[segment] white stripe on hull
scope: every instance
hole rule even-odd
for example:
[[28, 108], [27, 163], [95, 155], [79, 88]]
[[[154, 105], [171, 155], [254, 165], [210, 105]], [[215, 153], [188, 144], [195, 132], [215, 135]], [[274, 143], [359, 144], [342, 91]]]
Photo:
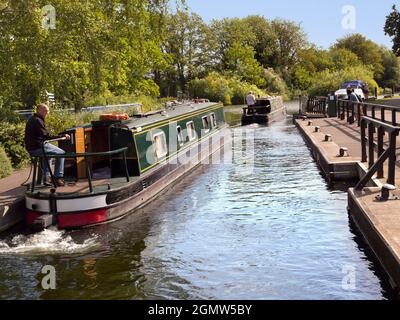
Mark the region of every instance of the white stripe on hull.
[[59, 213], [64, 212], [69, 212], [86, 211], [99, 209], [103, 208], [107, 206], [106, 199], [107, 195], [103, 195], [93, 196], [83, 198], [69, 199], [57, 199], [57, 210]]
[[[99, 209], [103, 208], [107, 206], [106, 199], [106, 195], [100, 195], [96, 196], [92, 196], [83, 198], [67, 199], [57, 199], [57, 212], [59, 213], [68, 212], [87, 211]], [[38, 199], [26, 197], [26, 208], [29, 210], [43, 212], [50, 212], [50, 207], [48, 199]]]
[[49, 201], [48, 199], [40, 199], [30, 198], [26, 196], [25, 198], [26, 202], [26, 208], [29, 210], [43, 212], [47, 213], [50, 212], [50, 208]]

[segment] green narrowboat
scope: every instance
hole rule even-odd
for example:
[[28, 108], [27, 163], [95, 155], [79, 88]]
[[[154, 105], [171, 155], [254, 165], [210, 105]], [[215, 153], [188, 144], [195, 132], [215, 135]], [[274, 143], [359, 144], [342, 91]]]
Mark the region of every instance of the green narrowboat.
[[224, 116], [223, 104], [200, 99], [186, 104], [172, 106], [160, 112], [133, 115], [128, 120], [111, 119], [95, 121], [83, 126], [72, 128], [66, 131], [71, 137], [71, 141], [58, 141], [59, 145], [66, 153], [61, 156], [50, 156], [51, 158], [60, 157], [65, 158], [65, 171], [64, 176], [67, 183], [62, 187], [56, 187], [55, 182], [50, 188], [41, 183], [42, 176], [40, 170], [41, 163], [46, 166], [48, 161], [47, 157], [35, 159], [33, 179], [26, 194], [26, 223], [34, 229], [40, 230], [55, 224], [60, 229], [67, 229], [83, 227], [106, 223], [121, 218], [146, 204], [169, 185], [188, 173], [222, 147], [227, 137], [222, 134], [227, 126]]

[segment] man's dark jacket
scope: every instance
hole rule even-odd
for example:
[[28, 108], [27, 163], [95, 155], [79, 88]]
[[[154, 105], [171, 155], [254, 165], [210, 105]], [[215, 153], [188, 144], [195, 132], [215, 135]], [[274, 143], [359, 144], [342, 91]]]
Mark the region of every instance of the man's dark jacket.
[[34, 114], [28, 121], [26, 125], [25, 132], [25, 136], [24, 140], [25, 142], [25, 146], [28, 152], [39, 149], [41, 148], [44, 141], [61, 137], [59, 136], [54, 136], [50, 135], [45, 126], [44, 119], [39, 116], [38, 114]]

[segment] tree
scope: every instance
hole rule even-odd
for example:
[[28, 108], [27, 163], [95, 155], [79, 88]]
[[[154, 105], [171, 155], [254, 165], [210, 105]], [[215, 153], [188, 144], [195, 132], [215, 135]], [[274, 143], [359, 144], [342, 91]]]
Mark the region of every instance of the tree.
[[338, 40], [334, 46], [335, 49], [346, 49], [354, 53], [360, 60], [364, 65], [373, 67], [375, 80], [382, 76], [383, 71], [381, 49], [377, 44], [370, 40], [366, 39], [363, 35], [359, 34], [352, 34]]
[[361, 62], [357, 55], [355, 54], [351, 51], [347, 49], [341, 48], [332, 48], [329, 52], [331, 58], [335, 68], [339, 70], [354, 66], [357, 66], [361, 64]]
[[271, 22], [271, 26], [274, 36], [274, 44], [264, 50], [264, 57], [265, 61], [268, 61], [268, 65], [283, 74], [286, 79], [288, 75], [295, 65], [299, 60], [298, 54], [300, 50], [306, 48], [308, 44], [305, 33], [303, 31], [300, 25], [290, 21], [280, 19], [276, 19]]
[[400, 13], [397, 9], [395, 4], [394, 6], [393, 4], [392, 11], [386, 18], [386, 20], [384, 28], [385, 35], [389, 35], [392, 39], [393, 43], [393, 51], [396, 56], [400, 56]]
[[[166, 36], [163, 46], [164, 52], [171, 56], [173, 67], [169, 69], [167, 77], [170, 79], [169, 84], [174, 83], [179, 83], [179, 86], [182, 91], [187, 91], [187, 83], [196, 77], [204, 76], [211, 67], [212, 61], [209, 55], [210, 37], [208, 27], [199, 15], [185, 11], [179, 10], [174, 14], [167, 16], [166, 31]], [[176, 88], [174, 88], [173, 93], [176, 94]]]
[[254, 59], [255, 51], [252, 46], [244, 46], [237, 42], [234, 42], [228, 49], [226, 53], [226, 64], [227, 68], [226, 72], [230, 73], [239, 77], [239, 79], [249, 82], [258, 86], [262, 86], [265, 84], [265, 80], [263, 76], [263, 68], [255, 58]]
[[255, 57], [265, 68], [272, 67], [268, 65], [268, 61], [267, 57], [265, 53], [268, 52], [269, 48], [275, 45], [276, 41], [275, 33], [272, 29], [271, 24], [265, 17], [261, 16], [249, 16], [243, 19], [243, 20], [250, 28], [256, 39], [254, 46], [255, 52]]
[[255, 47], [257, 40], [255, 35], [252, 31], [252, 28], [240, 18], [234, 18], [230, 19], [226, 18], [221, 20], [213, 20], [210, 26], [212, 35], [212, 41], [215, 46], [211, 54], [216, 65], [216, 69], [221, 72], [229, 68], [229, 63], [227, 55], [228, 50], [233, 46], [239, 45], [244, 46]]
[[399, 85], [400, 83], [400, 62], [399, 60], [400, 58], [396, 56], [393, 52], [387, 49], [383, 49], [382, 58], [383, 62], [384, 72], [380, 80], [380, 85], [391, 88]]

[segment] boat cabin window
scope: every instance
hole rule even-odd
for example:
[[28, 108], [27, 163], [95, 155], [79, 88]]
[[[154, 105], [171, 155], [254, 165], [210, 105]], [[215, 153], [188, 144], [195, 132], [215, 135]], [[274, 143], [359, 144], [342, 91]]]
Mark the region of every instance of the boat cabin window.
[[160, 132], [153, 135], [153, 146], [156, 157], [159, 159], [167, 155], [168, 151], [165, 134], [164, 132]]
[[215, 113], [211, 113], [210, 117], [211, 119], [211, 124], [212, 128], [213, 128], [217, 127], [217, 123]]
[[210, 125], [208, 116], [204, 116], [206, 117], [202, 117], [203, 127], [203, 129], [206, 131], [204, 132], [208, 132], [210, 129]]
[[189, 141], [193, 141], [196, 137], [196, 133], [194, 125], [194, 123], [195, 122], [191, 121], [186, 124], [188, 137], [189, 137]]
[[180, 145], [181, 147], [184, 143], [185, 142], [183, 134], [181, 127], [182, 126], [177, 126], [176, 131], [177, 129], [177, 135], [179, 147]]

